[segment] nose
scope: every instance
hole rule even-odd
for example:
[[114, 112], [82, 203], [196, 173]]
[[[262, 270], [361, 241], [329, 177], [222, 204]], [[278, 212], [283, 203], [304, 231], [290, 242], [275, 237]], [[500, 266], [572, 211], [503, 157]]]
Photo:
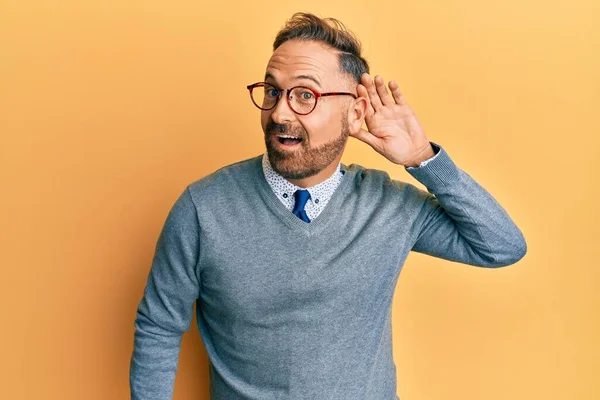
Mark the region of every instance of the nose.
[[284, 91], [281, 96], [272, 112], [271, 116], [274, 122], [281, 124], [283, 124], [287, 122], [291, 122], [295, 117], [295, 113], [291, 109], [288, 103], [287, 98], [287, 91]]

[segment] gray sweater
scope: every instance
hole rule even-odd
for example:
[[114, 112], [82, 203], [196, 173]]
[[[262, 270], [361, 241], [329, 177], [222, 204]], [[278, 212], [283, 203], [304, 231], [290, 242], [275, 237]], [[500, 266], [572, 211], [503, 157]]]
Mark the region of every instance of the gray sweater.
[[308, 224], [292, 214], [276, 197], [262, 174], [261, 155], [232, 164], [188, 185], [173, 205], [159, 237], [144, 293], [137, 309], [133, 350], [130, 366], [130, 387], [133, 400], [171, 400], [182, 334], [190, 328], [194, 302], [199, 330], [209, 359], [210, 391], [212, 400], [326, 399], [331, 400], [396, 400], [396, 370], [392, 353], [391, 302], [399, 275], [410, 250], [457, 262], [483, 267], [501, 267], [515, 263], [526, 254], [526, 243], [520, 230], [493, 197], [453, 162], [442, 147], [437, 157], [424, 166], [406, 170], [427, 188], [426, 192], [409, 183], [391, 179], [386, 172], [354, 164], [341, 166], [345, 175], [323, 212]]

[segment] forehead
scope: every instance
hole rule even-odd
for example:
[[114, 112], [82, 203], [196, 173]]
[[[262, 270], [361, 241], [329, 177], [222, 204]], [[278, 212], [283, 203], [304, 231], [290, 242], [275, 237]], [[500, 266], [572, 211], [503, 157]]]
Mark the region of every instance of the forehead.
[[313, 41], [308, 41], [290, 40], [283, 44], [274, 51], [267, 65], [265, 78], [271, 77], [279, 84], [283, 84], [292, 83], [301, 80], [308, 80], [319, 86], [323, 87], [334, 80], [339, 79], [340, 75], [338, 56], [336, 50], [324, 44]]

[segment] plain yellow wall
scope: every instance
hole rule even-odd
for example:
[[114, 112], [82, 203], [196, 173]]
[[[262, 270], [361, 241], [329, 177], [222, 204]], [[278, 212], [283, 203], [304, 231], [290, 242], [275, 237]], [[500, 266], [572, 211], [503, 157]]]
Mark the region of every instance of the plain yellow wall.
[[[160, 229], [172, 204], [185, 185], [223, 166], [264, 152], [258, 110], [251, 104], [245, 85], [262, 79], [275, 33], [296, 10], [339, 18], [360, 37], [373, 73], [396, 80], [431, 140], [443, 145], [457, 164], [479, 182], [502, 204], [526, 236], [529, 252], [518, 264], [500, 269], [484, 269], [411, 253], [401, 274], [393, 303], [394, 354], [398, 376], [398, 394], [402, 400], [600, 399], [600, 308], [599, 217], [600, 13], [598, 0], [533, 1], [529, 0], [369, 1], [240, 2], [87, 0], [42, 1], [0, 0], [0, 94], [1, 264], [0, 399], [97, 400], [129, 398], [128, 377], [136, 307], [140, 300]], [[208, 399], [208, 360], [194, 321], [190, 331], [184, 335], [174, 399]], [[423, 186], [364, 144], [352, 138], [342, 161], [386, 170], [397, 179]]]

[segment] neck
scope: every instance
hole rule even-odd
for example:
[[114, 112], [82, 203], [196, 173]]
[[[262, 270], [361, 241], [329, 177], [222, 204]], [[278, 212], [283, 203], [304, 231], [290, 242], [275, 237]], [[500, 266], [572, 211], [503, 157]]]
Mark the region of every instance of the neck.
[[318, 173], [312, 176], [306, 178], [300, 179], [293, 179], [285, 178], [290, 182], [300, 187], [304, 188], [308, 188], [316, 185], [323, 182], [329, 178], [334, 174], [338, 167], [339, 161], [336, 161]]

